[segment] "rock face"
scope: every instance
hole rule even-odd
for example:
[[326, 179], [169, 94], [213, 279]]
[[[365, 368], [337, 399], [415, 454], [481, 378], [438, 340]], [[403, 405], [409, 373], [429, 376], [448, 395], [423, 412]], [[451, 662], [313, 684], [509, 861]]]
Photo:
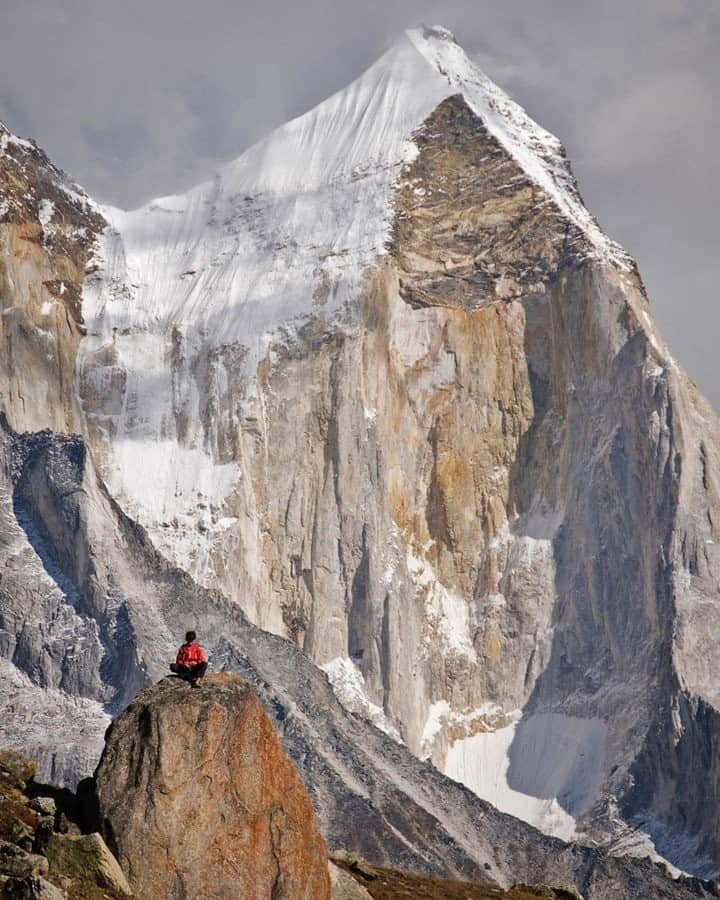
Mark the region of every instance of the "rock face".
[[49, 427], [58, 432], [82, 430], [82, 418], [74, 385], [77, 348], [85, 332], [81, 298], [88, 260], [98, 234], [106, 227], [106, 222], [84, 192], [51, 163], [37, 146], [14, 136], [0, 123], [0, 348], [0, 403], [11, 424], [19, 430], [32, 430]]
[[[487, 800], [555, 835], [591, 838], [621, 853], [658, 853], [685, 869], [708, 876], [720, 870], [720, 845], [714, 812], [720, 789], [718, 699], [720, 544], [720, 429], [717, 419], [669, 354], [653, 326], [646, 293], [633, 262], [602, 233], [583, 206], [561, 146], [480, 73], [446, 31], [411, 31], [353, 85], [270, 136], [205, 185], [130, 213], [96, 209], [83, 197], [62, 213], [78, 243], [53, 245], [47, 202], [68, 184], [31, 146], [4, 136], [4, 189], [13, 211], [0, 220], [6, 270], [13, 356], [3, 356], [7, 420], [0, 431], [0, 643], [5, 737], [41, 747], [41, 769], [69, 782], [91, 769], [105, 722], [165, 668], [186, 623], [205, 630], [215, 666], [239, 669], [255, 684], [302, 773], [329, 843], [349, 841], [375, 862], [420, 865], [439, 873], [472, 878], [487, 861], [499, 883], [549, 881], [523, 851], [498, 852], [491, 843], [519, 828], [409, 756], [425, 758]], [[86, 268], [80, 314], [53, 357], [34, 325], [46, 302], [44, 282], [77, 283]], [[392, 746], [354, 717], [343, 715], [314, 663], [323, 666], [346, 704], [405, 742]], [[575, 885], [595, 884], [587, 857], [573, 854], [559, 867]], [[35, 367], [53, 369], [41, 402], [24, 405]], [[305, 656], [251, 628], [241, 610], [255, 623], [293, 641]], [[82, 432], [83, 438], [17, 432], [45, 427]], [[528, 829], [522, 838], [557, 856], [557, 849]], [[193, 584], [157, 554], [156, 548], [194, 577]], [[367, 772], [384, 788], [382, 800], [366, 785]], [[481, 820], [490, 837], [466, 832]]]
[[219, 675], [206, 677], [195, 690], [179, 679], [169, 679], [141, 692], [125, 712], [114, 721], [95, 777], [100, 814], [107, 839], [111, 842], [138, 898], [152, 900], [193, 897], [305, 900], [330, 900], [330, 885], [325, 844], [317, 829], [308, 794], [283, 749], [263, 708], [250, 686], [236, 677]]

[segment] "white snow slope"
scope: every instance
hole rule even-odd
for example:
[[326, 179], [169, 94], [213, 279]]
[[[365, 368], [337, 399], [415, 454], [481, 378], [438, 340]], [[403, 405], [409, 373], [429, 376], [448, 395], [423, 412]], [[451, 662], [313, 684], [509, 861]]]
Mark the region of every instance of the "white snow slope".
[[581, 719], [553, 713], [538, 714], [521, 721], [519, 712], [511, 724], [492, 732], [479, 733], [455, 742], [448, 750], [444, 772], [502, 810], [526, 821], [543, 831], [570, 841], [575, 837], [575, 819], [589, 808], [599, 792], [603, 770], [606, 724], [598, 719]]

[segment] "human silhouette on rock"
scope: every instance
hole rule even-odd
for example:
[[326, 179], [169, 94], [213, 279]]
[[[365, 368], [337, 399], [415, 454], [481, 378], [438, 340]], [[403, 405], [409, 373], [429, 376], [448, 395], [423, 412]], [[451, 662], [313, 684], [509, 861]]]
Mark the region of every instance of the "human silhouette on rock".
[[207, 662], [205, 653], [196, 641], [197, 637], [195, 630], [189, 630], [185, 636], [185, 642], [178, 650], [175, 663], [170, 663], [170, 670], [179, 677], [189, 682], [192, 687], [197, 687], [197, 680], [203, 677], [207, 669]]

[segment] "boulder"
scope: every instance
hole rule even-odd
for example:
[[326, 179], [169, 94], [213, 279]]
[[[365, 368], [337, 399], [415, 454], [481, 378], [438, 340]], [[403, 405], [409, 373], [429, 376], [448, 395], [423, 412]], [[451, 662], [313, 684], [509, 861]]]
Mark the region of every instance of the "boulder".
[[371, 894], [348, 873], [331, 861], [329, 865], [331, 884], [331, 892], [332, 900], [372, 900]]
[[267, 714], [251, 687], [237, 676], [217, 675], [204, 678], [196, 689], [177, 679], [167, 679], [141, 692], [108, 730], [105, 749], [95, 775], [98, 810], [103, 832], [139, 900], [183, 900], [188, 897], [255, 900], [330, 900], [327, 854], [305, 787], [284, 752]]
[[7, 876], [22, 878], [37, 874], [45, 874], [48, 870], [48, 860], [43, 856], [27, 852], [15, 844], [0, 839], [0, 873]]
[[36, 770], [35, 763], [16, 751], [10, 750], [0, 750], [0, 775], [2, 775], [16, 787], [22, 790], [30, 780], [34, 777]]
[[100, 834], [94, 833], [86, 835], [53, 834], [44, 851], [53, 869], [60, 872], [114, 891], [125, 896], [133, 894], [117, 861], [108, 848]]
[[39, 876], [34, 875], [23, 879], [11, 878], [6, 882], [3, 896], [10, 900], [66, 900], [67, 895], [54, 885]]

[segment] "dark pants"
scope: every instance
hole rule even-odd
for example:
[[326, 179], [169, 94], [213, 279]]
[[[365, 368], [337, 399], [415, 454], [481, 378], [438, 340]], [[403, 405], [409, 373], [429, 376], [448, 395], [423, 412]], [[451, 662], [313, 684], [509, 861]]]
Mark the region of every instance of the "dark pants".
[[170, 670], [181, 678], [188, 681], [194, 681], [204, 676], [207, 669], [207, 663], [205, 662], [189, 666], [183, 665], [178, 665], [174, 663], [170, 664]]

